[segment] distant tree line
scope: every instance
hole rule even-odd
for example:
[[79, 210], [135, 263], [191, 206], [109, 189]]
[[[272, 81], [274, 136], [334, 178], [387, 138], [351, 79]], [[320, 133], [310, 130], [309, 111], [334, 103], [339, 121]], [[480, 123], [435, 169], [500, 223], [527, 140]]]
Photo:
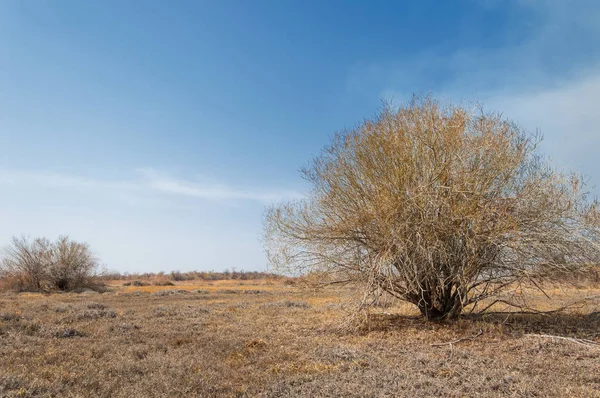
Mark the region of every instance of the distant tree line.
[[180, 281], [203, 280], [207, 281], [226, 280], [249, 280], [281, 278], [283, 276], [267, 272], [257, 271], [231, 270], [227, 269], [223, 271], [191, 271], [183, 272], [179, 271], [150, 273], [121, 273], [114, 271], [102, 273], [101, 279], [108, 280], [134, 280], [138, 279], [147, 280], [154, 280], [158, 279], [163, 280]]

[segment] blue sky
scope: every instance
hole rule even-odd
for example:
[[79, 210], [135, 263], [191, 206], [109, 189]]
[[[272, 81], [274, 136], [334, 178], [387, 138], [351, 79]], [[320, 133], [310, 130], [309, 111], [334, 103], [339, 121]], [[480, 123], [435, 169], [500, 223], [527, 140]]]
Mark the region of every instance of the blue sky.
[[263, 208], [271, 202], [300, 197], [305, 189], [297, 171], [338, 131], [374, 114], [384, 98], [401, 102], [416, 94], [429, 93], [453, 101], [481, 101], [487, 109], [498, 109], [530, 129], [538, 128], [546, 135], [543, 149], [557, 165], [589, 175], [592, 184], [600, 183], [600, 169], [596, 156], [600, 141], [600, 1], [562, 0], [350, 1], [157, 1], [5, 0], [0, 7], [0, 244], [17, 234], [54, 237], [62, 233], [88, 242], [108, 268], [130, 272], [233, 268], [260, 271], [267, 266], [260, 241]]

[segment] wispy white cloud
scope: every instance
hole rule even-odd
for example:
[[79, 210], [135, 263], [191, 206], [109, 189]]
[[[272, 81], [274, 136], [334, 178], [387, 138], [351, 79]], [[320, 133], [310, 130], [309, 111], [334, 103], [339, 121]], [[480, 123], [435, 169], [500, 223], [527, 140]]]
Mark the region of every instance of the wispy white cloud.
[[175, 178], [163, 172], [149, 168], [137, 169], [139, 178], [128, 180], [104, 180], [85, 177], [47, 172], [8, 170], [0, 170], [0, 186], [18, 186], [32, 188], [62, 189], [74, 191], [90, 191], [116, 195], [122, 198], [127, 198], [133, 195], [138, 197], [162, 195], [167, 195], [171, 197], [183, 197], [220, 202], [248, 201], [265, 203], [298, 198], [302, 196], [298, 191], [263, 188], [242, 188], [222, 183], [205, 183]]
[[265, 188], [261, 189], [253, 189], [239, 188], [223, 184], [213, 184], [201, 183], [174, 178], [166, 174], [150, 168], [146, 168], [137, 170], [145, 177], [145, 184], [152, 189], [161, 192], [175, 195], [179, 195], [211, 200], [245, 200], [261, 202], [271, 202], [280, 200], [301, 198], [301, 194], [293, 190], [278, 190]]
[[557, 166], [564, 167], [581, 172], [591, 177], [592, 184], [600, 185], [600, 165], [597, 160], [597, 152], [600, 147], [600, 114], [597, 109], [600, 102], [600, 72], [564, 82], [557, 86], [531, 93], [515, 91], [511, 93], [490, 94], [485, 100], [486, 108], [494, 109], [502, 111], [504, 115], [516, 121], [530, 131], [536, 129], [540, 131], [544, 137], [542, 145], [544, 152], [550, 156]]

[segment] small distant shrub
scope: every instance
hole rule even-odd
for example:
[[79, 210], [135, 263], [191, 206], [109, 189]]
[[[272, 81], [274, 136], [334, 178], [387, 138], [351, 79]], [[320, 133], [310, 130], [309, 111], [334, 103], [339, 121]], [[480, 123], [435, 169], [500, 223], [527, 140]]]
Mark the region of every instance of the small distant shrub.
[[109, 332], [113, 333], [118, 332], [122, 333], [127, 332], [133, 330], [138, 330], [142, 328], [138, 325], [125, 323], [121, 323], [116, 325], [112, 325], [108, 328]]
[[55, 307], [55, 309], [54, 309], [56, 313], [65, 313], [71, 310], [72, 308], [71, 306], [66, 306], [62, 305]]
[[290, 308], [306, 308], [304, 309], [311, 308], [311, 307], [307, 302], [301, 301], [293, 301], [287, 300], [283, 302], [283, 306]]
[[191, 272], [187, 273], [183, 273], [179, 271], [174, 271], [172, 272], [171, 273], [171, 279], [175, 281], [183, 281], [192, 280], [196, 278], [196, 277], [195, 273]]
[[93, 289], [88, 287], [84, 288], [85, 287], [79, 287], [74, 289], [70, 291], [71, 293], [84, 294], [84, 295], [89, 294], [93, 295], [109, 291], [105, 286], [100, 285], [96, 285], [92, 287], [94, 288]]
[[30, 287], [30, 281], [23, 274], [13, 273], [5, 273], [3, 276], [0, 272], [0, 290], [5, 291], [23, 292], [28, 290]]
[[124, 286], [148, 286], [151, 284], [137, 280], [132, 280], [134, 281], [127, 282], [122, 285]]
[[158, 286], [174, 286], [176, 285], [172, 282], [166, 279], [157, 279], [153, 281], [153, 285]]
[[71, 328], [64, 328], [66, 329], [61, 329], [56, 331], [53, 335], [57, 338], [66, 338], [83, 337], [86, 335], [85, 334], [75, 329]]
[[88, 244], [70, 240], [67, 236], [60, 236], [54, 243], [45, 238], [37, 238], [32, 240], [26, 236], [21, 237], [13, 237], [11, 242], [4, 250], [4, 257], [0, 267], [0, 276], [4, 288], [20, 291], [45, 291], [52, 290], [69, 291], [80, 288], [93, 287], [97, 285], [96, 277], [98, 273], [99, 262], [90, 249]]
[[117, 312], [111, 309], [104, 310], [106, 309], [88, 309], [78, 314], [77, 319], [80, 320], [93, 320], [101, 318], [117, 318]]
[[284, 300], [286, 301], [276, 302], [266, 303], [260, 306], [262, 307], [259, 308], [296, 308], [307, 309], [311, 308], [310, 304], [304, 301], [300, 301]]
[[218, 293], [227, 294], [242, 294], [242, 292], [241, 290], [229, 289], [226, 289], [218, 291]]
[[244, 290], [246, 289], [225, 289], [217, 291], [217, 293], [228, 294], [235, 294], [239, 295], [244, 294], [264, 294], [269, 293], [264, 290], [252, 289]]
[[71, 290], [76, 288], [87, 287], [93, 283], [93, 277], [97, 270], [99, 265], [98, 261], [92, 253], [87, 243], [83, 243], [72, 241], [66, 236], [61, 236], [51, 247], [53, 260], [49, 269], [49, 280], [52, 286], [60, 290]]
[[21, 317], [17, 314], [13, 313], [0, 313], [0, 320], [7, 322], [10, 321], [18, 321], [20, 318]]
[[106, 305], [105, 305], [101, 303], [97, 303], [91, 302], [93, 303], [88, 303], [87, 306], [88, 309], [96, 309], [103, 310], [107, 308]]
[[153, 309], [152, 314], [153, 316], [158, 317], [172, 316], [177, 314], [177, 312], [175, 309], [163, 306], [160, 306]]
[[153, 296], [161, 297], [166, 296], [178, 295], [183, 294], [187, 294], [191, 293], [189, 291], [178, 289], [180, 290], [163, 290], [153, 293]]
[[264, 348], [268, 346], [268, 343], [261, 339], [253, 339], [255, 340], [248, 341], [245, 345], [246, 348], [255, 349], [260, 349]]

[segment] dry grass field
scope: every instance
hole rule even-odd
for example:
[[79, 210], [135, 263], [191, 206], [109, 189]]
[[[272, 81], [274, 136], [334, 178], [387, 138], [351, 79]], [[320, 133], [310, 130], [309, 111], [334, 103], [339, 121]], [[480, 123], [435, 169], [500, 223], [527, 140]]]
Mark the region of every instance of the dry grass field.
[[[27, 294], [1, 294], [0, 302], [0, 397], [245, 397], [338, 397], [478, 397], [503, 396], [526, 397], [600, 397], [600, 345], [600, 315], [591, 313], [598, 310], [598, 302], [555, 315], [495, 313], [484, 316], [466, 316], [453, 324], [425, 322], [410, 307], [381, 305], [371, 309], [369, 328], [351, 333], [342, 333], [335, 327], [343, 316], [340, 298], [352, 290], [314, 292], [276, 281], [252, 281], [180, 282], [175, 286], [122, 286], [122, 282], [115, 282], [108, 293]], [[559, 302], [600, 294], [600, 289], [552, 290]], [[590, 340], [589, 344], [538, 335], [556, 335]], [[538, 293], [538, 307], [548, 306], [546, 299]], [[451, 344], [438, 345], [471, 336], [478, 336]]]

